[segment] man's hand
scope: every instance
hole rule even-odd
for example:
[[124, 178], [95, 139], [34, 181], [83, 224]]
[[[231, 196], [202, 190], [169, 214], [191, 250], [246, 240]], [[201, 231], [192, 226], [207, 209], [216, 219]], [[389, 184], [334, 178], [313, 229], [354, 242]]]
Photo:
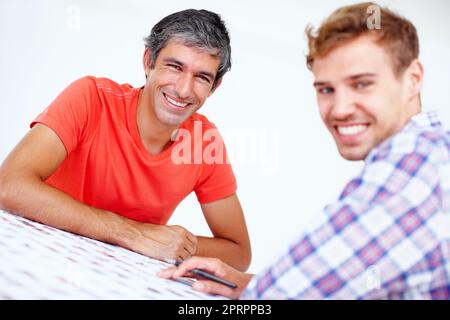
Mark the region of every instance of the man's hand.
[[197, 249], [197, 237], [181, 226], [155, 225], [135, 222], [131, 222], [132, 226], [134, 230], [133, 235], [125, 244], [125, 246], [132, 250], [147, 256], [158, 259], [163, 261], [168, 259], [173, 260], [180, 261], [188, 259], [196, 253]]
[[[220, 260], [216, 258], [194, 257], [183, 262], [177, 267], [173, 267], [160, 271], [157, 275], [163, 278], [170, 279], [168, 278], [189, 277], [198, 279], [192, 286], [195, 290], [210, 294], [215, 294], [224, 296], [233, 299], [237, 299], [248, 284], [253, 276], [253, 275], [241, 272], [233, 268]], [[221, 278], [228, 280], [237, 284], [237, 288], [233, 289], [216, 282], [197, 277], [189, 272], [195, 268], [204, 270]]]

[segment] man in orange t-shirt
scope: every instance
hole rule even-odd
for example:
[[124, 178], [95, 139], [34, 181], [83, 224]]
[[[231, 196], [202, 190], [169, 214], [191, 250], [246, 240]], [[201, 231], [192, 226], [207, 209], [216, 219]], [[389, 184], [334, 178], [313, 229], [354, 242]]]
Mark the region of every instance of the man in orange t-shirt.
[[[186, 10], [167, 16], [155, 25], [146, 40], [143, 61], [147, 81], [143, 87], [135, 88], [127, 84], [118, 84], [106, 78], [84, 77], [72, 83], [31, 124], [31, 130], [9, 155], [0, 169], [0, 188], [2, 192], [0, 207], [46, 224], [96, 239], [119, 245], [142, 254], [164, 260], [183, 260], [195, 255], [217, 257], [242, 270], [246, 270], [250, 262], [250, 245], [244, 217], [236, 192], [236, 182], [220, 134], [209, 120], [196, 112], [219, 85], [224, 75], [231, 67], [229, 35], [219, 15], [205, 10]], [[195, 236], [183, 227], [166, 225], [177, 205], [194, 190], [213, 237]]]

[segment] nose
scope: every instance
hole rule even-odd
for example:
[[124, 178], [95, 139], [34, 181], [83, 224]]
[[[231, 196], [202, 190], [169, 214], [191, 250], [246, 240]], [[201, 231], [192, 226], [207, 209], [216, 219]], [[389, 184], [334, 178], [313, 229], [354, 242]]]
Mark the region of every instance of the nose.
[[193, 77], [186, 73], [179, 76], [176, 82], [176, 86], [175, 87], [177, 95], [178, 93], [179, 98], [184, 99], [191, 97], [193, 89], [194, 80]]
[[355, 109], [355, 104], [350, 93], [344, 90], [336, 90], [334, 96], [332, 111], [333, 118], [340, 120], [344, 120], [350, 117], [354, 113]]

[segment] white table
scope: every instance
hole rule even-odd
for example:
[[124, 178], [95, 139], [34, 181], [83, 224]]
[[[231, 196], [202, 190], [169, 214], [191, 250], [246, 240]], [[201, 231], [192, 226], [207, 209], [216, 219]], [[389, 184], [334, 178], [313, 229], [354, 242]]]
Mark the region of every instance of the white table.
[[154, 273], [170, 265], [163, 262], [146, 257], [125, 249], [53, 228], [0, 210], [0, 299], [172, 299], [176, 300], [199, 299], [221, 299], [220, 297], [203, 294], [195, 291], [185, 284], [156, 277]]

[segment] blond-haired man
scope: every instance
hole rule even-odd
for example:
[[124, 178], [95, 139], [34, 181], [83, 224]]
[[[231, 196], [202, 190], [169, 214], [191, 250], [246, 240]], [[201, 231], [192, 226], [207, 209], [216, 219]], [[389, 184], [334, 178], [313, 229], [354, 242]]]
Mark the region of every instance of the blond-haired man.
[[350, 160], [364, 160], [365, 165], [360, 174], [349, 182], [336, 202], [327, 206], [316, 217], [314, 222], [279, 260], [258, 277], [239, 272], [216, 259], [194, 258], [161, 273], [162, 277], [177, 277], [188, 273], [194, 268], [203, 268], [238, 284], [238, 289], [232, 289], [211, 281], [199, 280], [193, 287], [199, 290], [242, 299], [298, 299], [425, 298], [448, 299], [450, 292], [449, 274], [450, 240], [450, 163], [449, 159], [450, 135], [442, 128], [435, 112], [422, 113], [420, 94], [424, 70], [418, 59], [419, 43], [415, 27], [407, 20], [387, 9], [379, 7], [381, 25], [372, 29], [368, 23], [374, 3], [362, 3], [338, 9], [325, 20], [316, 33], [308, 27], [309, 52], [306, 65], [313, 72], [319, 110], [323, 121], [331, 133], [343, 158]]

